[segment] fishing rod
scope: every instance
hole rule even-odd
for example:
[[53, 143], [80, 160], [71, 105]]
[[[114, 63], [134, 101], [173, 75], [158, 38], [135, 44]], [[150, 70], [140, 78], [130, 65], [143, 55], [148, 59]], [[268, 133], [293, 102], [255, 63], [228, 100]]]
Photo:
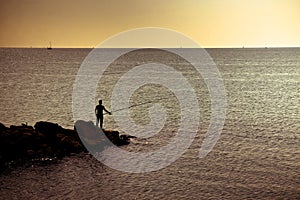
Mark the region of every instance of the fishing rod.
[[[149, 101], [137, 104], [131, 105], [132, 106], [122, 108], [111, 112], [112, 113], [117, 112], [128, 109], [135, 107], [137, 107], [142, 105], [151, 104], [149, 103], [154, 103], [154, 99], [153, 101]], [[161, 100], [170, 99], [166, 97], [164, 98], [157, 99], [157, 100]], [[104, 115], [108, 114], [106, 113], [102, 114]]]

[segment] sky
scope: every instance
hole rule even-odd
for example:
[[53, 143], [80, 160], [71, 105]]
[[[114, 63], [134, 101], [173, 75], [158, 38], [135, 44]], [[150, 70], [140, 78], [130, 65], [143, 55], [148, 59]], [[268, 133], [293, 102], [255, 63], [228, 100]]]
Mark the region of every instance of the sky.
[[300, 0], [295, 0], [0, 0], [0, 47], [47, 47], [51, 41], [53, 47], [93, 47], [114, 35], [127, 30], [146, 27], [157, 27], [171, 29], [181, 33], [191, 38], [203, 47], [300, 47]]

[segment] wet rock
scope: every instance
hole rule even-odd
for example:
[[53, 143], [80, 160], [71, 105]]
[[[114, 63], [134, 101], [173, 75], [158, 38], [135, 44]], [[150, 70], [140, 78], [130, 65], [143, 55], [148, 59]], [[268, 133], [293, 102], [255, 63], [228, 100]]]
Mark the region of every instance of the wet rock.
[[[75, 130], [79, 133], [80, 137], [84, 140], [85, 144], [90, 146], [102, 144], [102, 146], [110, 145], [109, 141], [118, 146], [123, 145], [129, 144], [130, 142], [130, 138], [134, 138], [133, 136], [119, 135], [121, 134], [117, 131], [111, 130], [102, 130], [94, 125], [92, 121], [87, 122], [80, 120], [75, 123]], [[106, 137], [104, 137], [103, 133], [104, 133]]]
[[136, 138], [136, 137], [128, 135], [120, 135], [118, 131], [108, 130], [104, 130], [104, 132], [108, 139], [113, 143], [118, 146], [125, 145], [129, 144], [130, 142], [130, 138]]
[[117, 145], [121, 145], [122, 141], [120, 138], [119, 133], [120, 132], [109, 130], [104, 130], [104, 132], [107, 138], [113, 143]]
[[[108, 130], [104, 130], [105, 135], [106, 137], [100, 134], [100, 129], [91, 122], [79, 121], [75, 123], [74, 130], [64, 128], [55, 123], [40, 121], [35, 124], [34, 127], [23, 124], [20, 126], [10, 126], [9, 128], [0, 123], [0, 164], [14, 160], [23, 159], [23, 160], [35, 158], [52, 157], [62, 157], [74, 153], [78, 153], [86, 150], [85, 145], [91, 145], [95, 147], [95, 150], [99, 151], [99, 144], [103, 145], [106, 141], [107, 145], [111, 142], [116, 145], [124, 145], [129, 144], [130, 138], [133, 136], [128, 136], [120, 135], [118, 131]], [[80, 135], [75, 131], [80, 131]]]
[[8, 129], [4, 124], [0, 123], [0, 131], [2, 131]]
[[127, 135], [120, 135], [120, 139], [126, 144], [129, 144], [130, 143], [130, 139], [133, 138], [137, 138], [135, 136]]
[[32, 149], [32, 147], [36, 144], [34, 138], [34, 131], [31, 127], [17, 126], [13, 126], [9, 128], [1, 131], [0, 138], [0, 150], [1, 158], [5, 160], [10, 160], [15, 159], [26, 156], [27, 153], [26, 153], [28, 149]]
[[60, 132], [63, 132], [63, 128], [57, 124], [49, 122], [40, 121], [35, 124], [34, 127], [37, 133], [42, 137], [48, 140], [48, 142], [53, 143], [55, 143], [57, 139], [56, 136], [57, 138], [56, 134]]

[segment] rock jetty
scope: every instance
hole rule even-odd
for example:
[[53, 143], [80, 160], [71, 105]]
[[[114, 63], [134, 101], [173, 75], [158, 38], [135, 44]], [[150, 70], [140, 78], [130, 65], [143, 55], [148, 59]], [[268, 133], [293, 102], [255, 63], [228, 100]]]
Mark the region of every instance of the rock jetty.
[[[63, 157], [72, 153], [77, 153], [87, 151], [83, 142], [86, 143], [86, 137], [83, 137], [77, 133], [76, 128], [81, 129], [81, 134], [83, 129], [88, 128], [93, 129], [92, 133], [98, 135], [100, 129], [91, 122], [80, 121], [75, 123], [74, 129], [66, 129], [55, 123], [41, 121], [36, 123], [33, 127], [25, 124], [18, 126], [13, 126], [7, 127], [0, 122], [0, 165], [15, 160], [24, 160], [48, 157]], [[114, 145], [128, 145], [132, 136], [120, 135], [118, 131], [104, 130], [106, 140], [109, 139]], [[99, 142], [95, 141], [95, 145], [99, 145]], [[91, 133], [87, 131], [84, 133], [88, 134]]]

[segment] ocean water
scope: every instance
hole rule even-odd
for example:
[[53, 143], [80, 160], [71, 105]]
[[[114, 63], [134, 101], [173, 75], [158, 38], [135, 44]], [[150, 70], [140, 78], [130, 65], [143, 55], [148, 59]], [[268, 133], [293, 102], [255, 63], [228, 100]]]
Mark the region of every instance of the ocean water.
[[[199, 159], [198, 152], [208, 128], [211, 113], [209, 92], [204, 79], [198, 76], [192, 66], [180, 58], [168, 55], [158, 50], [149, 50], [137, 51], [122, 57], [109, 66], [98, 83], [95, 102], [101, 98], [106, 107], [111, 110], [111, 92], [118, 79], [133, 66], [158, 60], [174, 68], [187, 78], [195, 90], [201, 114], [199, 130], [191, 145], [180, 158], [168, 166], [158, 171], [143, 173], [128, 173], [115, 170], [104, 165], [88, 154], [73, 155], [55, 163], [44, 166], [35, 165], [28, 167], [15, 169], [9, 174], [0, 174], [0, 198], [6, 197], [32, 199], [50, 198], [103, 199], [300, 199], [300, 193], [300, 77], [300, 48], [246, 49], [206, 49], [216, 64], [222, 77], [226, 91], [226, 118], [221, 136], [211, 152], [205, 158]], [[42, 120], [58, 123], [66, 128], [73, 128], [72, 99], [73, 86], [79, 67], [91, 49], [54, 49], [50, 51], [43, 49], [2, 49], [0, 51], [0, 83], [1, 87], [0, 112], [0, 121], [8, 126], [12, 124], [17, 125], [26, 122], [30, 125]], [[166, 88], [150, 83], [136, 91], [130, 100], [131, 105], [130, 114], [137, 124], [145, 125], [150, 122], [148, 110], [155, 103], [160, 103], [165, 108], [167, 116], [166, 123], [161, 132], [150, 138], [138, 138], [122, 149], [133, 152], [150, 152], [167, 145], [176, 134], [180, 120], [180, 106], [174, 94]], [[104, 127], [121, 131], [112, 116], [105, 116]]]

